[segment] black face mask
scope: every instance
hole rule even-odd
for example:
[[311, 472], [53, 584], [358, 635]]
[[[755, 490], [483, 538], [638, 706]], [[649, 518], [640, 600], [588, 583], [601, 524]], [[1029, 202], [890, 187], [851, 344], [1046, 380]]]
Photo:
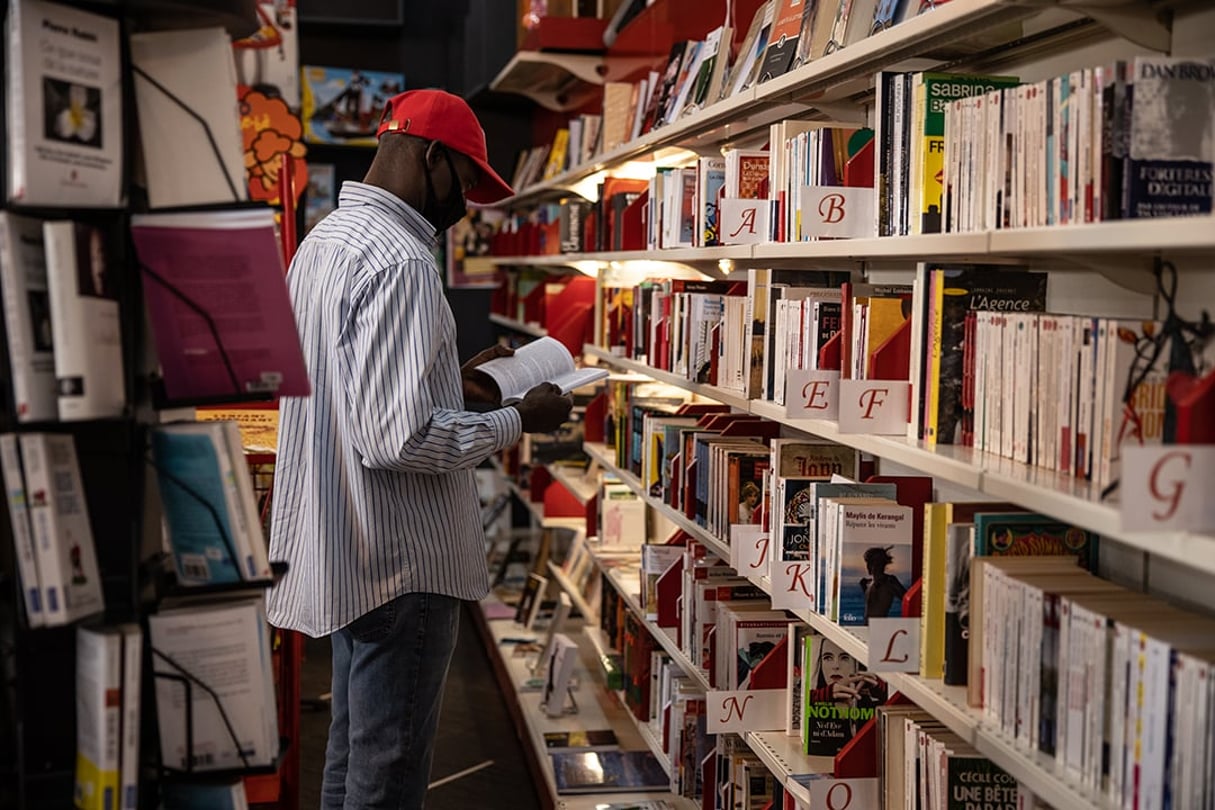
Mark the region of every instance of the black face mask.
[[429, 164], [425, 162], [426, 186], [426, 199], [421, 213], [435, 228], [437, 233], [442, 233], [464, 218], [467, 210], [459, 176], [449, 150], [441, 144], [436, 144], [442, 151], [447, 164], [451, 181], [451, 189], [446, 200], [440, 202], [437, 198]]

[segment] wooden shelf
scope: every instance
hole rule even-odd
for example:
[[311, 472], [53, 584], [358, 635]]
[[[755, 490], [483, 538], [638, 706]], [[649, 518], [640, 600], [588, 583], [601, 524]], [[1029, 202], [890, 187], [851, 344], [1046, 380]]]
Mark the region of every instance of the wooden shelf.
[[556, 52], [518, 51], [490, 83], [489, 88], [493, 92], [514, 93], [528, 97], [544, 108], [555, 111], [567, 111], [578, 107], [591, 100], [603, 82], [602, 74], [603, 60], [600, 56]]

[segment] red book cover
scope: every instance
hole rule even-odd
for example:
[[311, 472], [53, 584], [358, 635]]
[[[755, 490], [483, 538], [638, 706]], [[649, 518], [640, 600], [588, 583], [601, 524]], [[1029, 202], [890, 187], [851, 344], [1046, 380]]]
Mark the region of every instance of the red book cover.
[[657, 622], [658, 627], [680, 627], [678, 604], [682, 598], [683, 574], [683, 561], [682, 557], [671, 565], [659, 578], [656, 586], [658, 615]]
[[554, 481], [545, 488], [543, 499], [544, 513], [546, 517], [585, 517], [585, 506], [560, 482]]
[[640, 251], [646, 249], [645, 213], [648, 209], [649, 199], [648, 189], [624, 209], [619, 226], [621, 232], [620, 243], [621, 250], [628, 251]]
[[819, 369], [839, 371], [842, 363], [843, 332], [841, 330], [831, 337], [819, 350]]
[[834, 776], [838, 779], [852, 779], [873, 778], [877, 776], [878, 752], [876, 718], [870, 718], [834, 757]]
[[605, 441], [604, 421], [606, 417], [607, 399], [606, 393], [601, 391], [587, 404], [584, 416], [584, 442], [601, 443]]
[[908, 381], [910, 373], [909, 369], [911, 340], [911, 322], [908, 318], [882, 344], [875, 348], [868, 359], [867, 378], [874, 380], [887, 380]]
[[749, 673], [745, 688], [754, 690], [767, 689], [786, 689], [788, 674], [788, 642], [786, 637], [780, 639], [777, 643]]
[[871, 138], [858, 152], [848, 159], [845, 165], [843, 182], [846, 187], [874, 187], [875, 163], [874, 157], [875, 151], [875, 139]]
[[1184, 372], [1175, 372], [1169, 375], [1166, 385], [1166, 392], [1175, 409], [1175, 425], [1173, 442], [1179, 444], [1215, 444], [1215, 370], [1199, 380]]

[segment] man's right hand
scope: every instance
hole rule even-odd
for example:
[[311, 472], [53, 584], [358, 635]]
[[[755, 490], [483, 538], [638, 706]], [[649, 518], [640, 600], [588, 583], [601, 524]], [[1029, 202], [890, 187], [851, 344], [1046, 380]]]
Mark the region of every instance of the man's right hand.
[[573, 405], [573, 396], [561, 394], [559, 387], [551, 383], [545, 382], [531, 389], [521, 401], [513, 405], [520, 413], [523, 431], [529, 433], [550, 433], [557, 430], [568, 418]]

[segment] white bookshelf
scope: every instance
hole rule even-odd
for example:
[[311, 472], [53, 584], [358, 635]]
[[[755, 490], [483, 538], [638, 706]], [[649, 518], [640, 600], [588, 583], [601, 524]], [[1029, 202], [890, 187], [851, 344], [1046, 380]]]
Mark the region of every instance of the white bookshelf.
[[817, 773], [822, 774], [830, 774], [834, 766], [834, 757], [809, 756], [801, 752], [801, 736], [787, 736], [782, 730], [770, 732], [748, 732], [745, 736], [748, 745], [759, 757], [774, 776], [788, 791], [791, 785], [796, 785], [793, 776]]
[[[962, 446], [941, 445], [931, 448], [902, 436], [877, 436], [841, 433], [834, 421], [786, 417], [784, 407], [768, 401], [747, 401], [733, 394], [717, 400], [808, 434], [858, 449], [938, 479], [971, 489], [995, 500], [1008, 500], [1024, 507], [1081, 526], [1138, 551], [1149, 553], [1202, 573], [1215, 574], [1215, 537], [1184, 532], [1152, 533], [1123, 531], [1118, 503], [1102, 502], [1092, 483]], [[669, 373], [651, 370], [639, 362], [616, 357], [609, 352], [590, 346], [585, 350], [603, 362], [639, 374], [644, 374], [711, 399], [717, 389], [689, 382]], [[707, 543], [719, 543], [718, 539], [709, 537]], [[635, 490], [644, 496], [639, 481]], [[611, 451], [602, 451], [610, 462]], [[663, 505], [672, 516], [678, 513]]]
[[688, 533], [707, 546], [710, 550], [728, 560], [729, 556], [728, 545], [670, 506], [648, 496], [640, 480], [629, 472], [621, 469], [615, 465], [613, 451], [601, 443], [592, 443], [588, 442], [583, 444], [585, 452], [628, 486], [636, 494], [647, 501], [649, 505], [670, 522]]
[[594, 94], [595, 86], [603, 84], [602, 67], [602, 56], [529, 50], [519, 50], [491, 81], [488, 88], [492, 91], [524, 95], [549, 110], [558, 111], [570, 110], [588, 101]]
[[541, 707], [542, 692], [527, 686], [533, 676], [531, 670], [535, 655], [519, 656], [512, 655], [514, 644], [505, 640], [520, 635], [519, 627], [511, 619], [483, 619], [482, 623], [492, 647], [490, 654], [497, 657], [501, 673], [511, 686], [507, 699], [515, 701], [524, 725], [519, 731], [536, 756], [538, 768], [544, 778], [544, 784], [536, 787], [548, 792], [553, 806], [570, 810], [593, 810], [597, 805], [614, 801], [622, 802], [660, 799], [675, 803], [680, 810], [692, 810], [693, 805], [667, 792], [603, 793], [559, 796], [543, 736], [547, 732], [610, 728], [616, 735], [623, 750], [638, 750], [650, 747], [630, 715], [611, 693], [595, 681], [585, 661], [593, 653], [587, 640], [581, 633], [573, 637], [579, 642], [582, 659], [576, 669], [579, 684], [574, 693], [578, 708], [577, 712], [556, 717], [549, 717]]
[[546, 329], [535, 324], [527, 323], [508, 318], [492, 312], [489, 316], [490, 321], [496, 325], [523, 334], [535, 337], [543, 337], [548, 334]]
[[556, 255], [495, 257], [492, 261], [501, 266], [562, 266], [597, 265], [615, 262], [667, 262], [706, 266], [721, 265], [725, 267], [838, 266], [842, 262], [943, 261], [978, 261], [993, 262], [1046, 257], [1089, 258], [1104, 265], [1122, 265], [1160, 254], [1215, 256], [1215, 221], [1210, 217], [1179, 217], [1148, 220], [1122, 220], [1097, 223], [989, 231], [846, 239], [781, 242], [698, 248], [663, 249], [640, 251], [571, 253]]
[[[940, 720], [954, 733], [971, 744], [1024, 784], [1038, 796], [1060, 810], [1113, 810], [1106, 800], [1095, 792], [1060, 774], [1052, 762], [1038, 752], [1024, 749], [1011, 742], [976, 709], [967, 704], [965, 687], [946, 686], [943, 682], [902, 673], [885, 673], [884, 677], [892, 691], [900, 692]], [[818, 614], [807, 611], [793, 611], [797, 617], [831, 640], [859, 662], [868, 665], [869, 651], [865, 628], [843, 627]], [[612, 462], [610, 451], [602, 446], [588, 445], [587, 452], [600, 459], [607, 473], [621, 474]], [[728, 560], [728, 546], [714, 537], [713, 551]], [[652, 507], [659, 510], [670, 507], [640, 491], [639, 494]], [[770, 593], [770, 582], [765, 578], [755, 578], [753, 582]], [[697, 537], [705, 537], [704, 530], [697, 527]], [[684, 656], [681, 665], [692, 665]], [[609, 576], [609, 580], [620, 589], [616, 580]], [[651, 632], [661, 631], [661, 628], [651, 628]]]
[[[1061, 21], [1079, 16], [1026, 4], [1015, 4], [1000, 0], [954, 0], [947, 4], [815, 60], [794, 71], [731, 96], [574, 167], [553, 178], [522, 190], [502, 204], [512, 208], [534, 203], [563, 190], [596, 173], [670, 145], [697, 144], [708, 132], [713, 142], [729, 140], [813, 106], [814, 102], [838, 101], [865, 89], [876, 71], [896, 65], [942, 45], [960, 46], [981, 41], [989, 48], [999, 44], [990, 33], [999, 23], [1048, 14]], [[929, 64], [938, 60], [920, 60]]]

